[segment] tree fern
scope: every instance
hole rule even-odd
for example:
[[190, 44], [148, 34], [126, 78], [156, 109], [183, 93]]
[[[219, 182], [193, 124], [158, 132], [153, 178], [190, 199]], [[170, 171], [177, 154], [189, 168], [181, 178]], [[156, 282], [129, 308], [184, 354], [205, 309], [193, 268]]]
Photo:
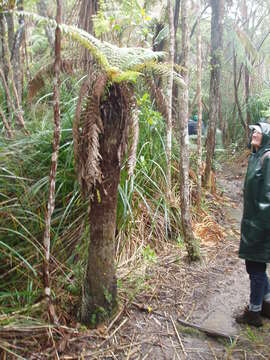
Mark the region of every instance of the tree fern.
[[[167, 77], [169, 76], [169, 68], [167, 64], [158, 62], [167, 55], [163, 52], [155, 52], [150, 49], [147, 49], [139, 47], [118, 47], [110, 43], [101, 41], [85, 31], [74, 26], [62, 24], [61, 28], [63, 35], [67, 36], [88, 50], [106, 72], [109, 79], [114, 82], [129, 81], [136, 81], [136, 78], [146, 71], [151, 71], [158, 76]], [[43, 17], [34, 13], [22, 12], [25, 17], [42, 25], [49, 25], [53, 28], [57, 25], [54, 20]], [[174, 79], [179, 86], [186, 86], [181, 76], [175, 70], [174, 75]], [[21, 12], [17, 12], [19, 15]]]

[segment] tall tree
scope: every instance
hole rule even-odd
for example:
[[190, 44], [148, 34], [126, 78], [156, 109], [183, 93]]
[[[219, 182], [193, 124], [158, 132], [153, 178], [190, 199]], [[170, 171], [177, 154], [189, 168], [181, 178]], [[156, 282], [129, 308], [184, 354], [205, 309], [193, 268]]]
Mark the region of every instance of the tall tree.
[[170, 75], [168, 81], [167, 89], [168, 99], [168, 106], [167, 129], [167, 140], [166, 144], [167, 162], [167, 195], [169, 198], [171, 191], [171, 163], [172, 141], [172, 104], [173, 82], [174, 60], [174, 49], [175, 43], [174, 38], [175, 34], [174, 27], [173, 8], [171, 0], [168, 0], [168, 8], [169, 30], [170, 38], [169, 49], [169, 53]]
[[[23, 15], [19, 15], [18, 25], [19, 25], [14, 37], [14, 40], [11, 55], [11, 61], [13, 66], [14, 80], [19, 101], [19, 105], [21, 105], [22, 101], [23, 91], [23, 79], [24, 79], [22, 59], [21, 52], [22, 45], [24, 40], [25, 32], [25, 26], [24, 19]], [[17, 9], [20, 11], [24, 10], [23, 9], [23, 0], [19, 0], [18, 2], [17, 0]]]
[[215, 148], [215, 139], [218, 115], [218, 103], [220, 82], [221, 72], [221, 67], [223, 43], [223, 32], [224, 10], [224, 0], [210, 0], [212, 12], [211, 21], [211, 58], [210, 65], [211, 63], [210, 80], [210, 90], [209, 97], [210, 101], [209, 108], [209, 116], [207, 137], [206, 144], [206, 164], [204, 178], [204, 186], [209, 187], [209, 183], [212, 166], [213, 159]]
[[82, 0], [81, 3], [78, 22], [79, 27], [83, 29], [91, 34], [93, 34], [93, 15], [97, 14], [98, 8], [98, 0]]
[[[46, 0], [38, 0], [36, 4], [37, 10], [40, 15], [44, 17], [50, 17], [50, 15], [48, 7], [48, 1]], [[54, 47], [54, 36], [52, 28], [49, 25], [45, 27], [45, 30], [49, 45], [52, 50]]]
[[54, 323], [58, 322], [52, 302], [51, 297], [50, 275], [49, 271], [50, 257], [50, 241], [51, 219], [55, 206], [55, 187], [59, 148], [61, 131], [60, 122], [60, 95], [59, 91], [60, 79], [61, 51], [61, 33], [60, 26], [61, 20], [62, 0], [57, 0], [57, 13], [56, 18], [57, 26], [55, 32], [55, 51], [54, 74], [54, 88], [53, 92], [54, 102], [54, 135], [53, 139], [50, 175], [47, 211], [45, 217], [45, 228], [43, 241], [45, 254], [44, 259], [43, 273], [45, 294], [48, 305], [50, 320]]
[[[249, 69], [247, 63], [250, 59], [249, 53], [246, 51], [247, 62], [244, 66], [244, 79], [245, 97], [246, 117], [246, 121], [247, 127], [246, 127], [248, 130], [248, 125], [250, 125], [251, 119], [251, 115], [249, 109], [250, 86], [250, 74]], [[244, 29], [248, 35], [249, 29], [249, 20], [248, 13], [247, 4], [246, 0], [243, 0], [242, 3], [241, 10], [242, 8], [242, 17], [244, 25]], [[245, 135], [248, 136], [248, 134]]]
[[188, 110], [189, 92], [188, 88], [189, 84], [189, 66], [188, 62], [189, 56], [189, 37], [188, 32], [187, 9], [187, 0], [181, 0], [181, 14], [182, 36], [182, 76], [186, 86], [179, 95], [179, 100], [180, 110], [179, 114], [180, 130], [180, 173], [181, 215], [182, 226], [184, 238], [188, 254], [189, 260], [197, 260], [199, 257], [199, 249], [193, 234], [191, 222], [189, 196], [189, 155], [188, 122]]
[[[6, 38], [6, 31], [5, 20], [1, 13], [0, 15], [0, 28], [2, 49], [2, 53], [3, 67], [4, 71], [3, 72], [0, 66], [0, 77], [2, 81], [5, 90], [5, 94], [7, 101], [7, 106], [9, 114], [9, 123], [11, 126], [11, 109], [16, 115], [16, 122], [19, 128], [25, 128], [22, 109], [20, 99], [17, 90], [14, 78], [13, 66], [12, 66], [10, 58], [11, 58], [8, 45]], [[9, 84], [9, 79], [11, 84], [12, 92], [10, 91]], [[13, 94], [14, 100], [13, 102], [12, 96]]]
[[[93, 34], [93, 15], [97, 14], [98, 8], [98, 0], [82, 0], [81, 2], [78, 20], [78, 27], [90, 33], [91, 34]], [[87, 69], [87, 63], [89, 62], [90, 58], [89, 51], [85, 50], [83, 51], [83, 55], [82, 57], [85, 69]]]
[[202, 146], [201, 142], [202, 128], [202, 108], [201, 89], [202, 67], [201, 44], [201, 14], [200, 16], [201, 10], [201, 0], [198, 0], [198, 9], [197, 32], [197, 94], [198, 114], [197, 137], [197, 175], [198, 179], [197, 186], [197, 205], [200, 209], [201, 203], [201, 199], [202, 169]]

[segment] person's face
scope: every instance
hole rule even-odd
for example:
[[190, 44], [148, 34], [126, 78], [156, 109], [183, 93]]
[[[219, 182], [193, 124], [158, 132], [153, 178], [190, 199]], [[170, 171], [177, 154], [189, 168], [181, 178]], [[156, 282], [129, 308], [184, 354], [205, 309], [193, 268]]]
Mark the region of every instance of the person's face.
[[256, 151], [258, 150], [261, 144], [262, 140], [262, 133], [258, 132], [257, 130], [253, 130], [252, 136], [251, 145], [255, 147]]

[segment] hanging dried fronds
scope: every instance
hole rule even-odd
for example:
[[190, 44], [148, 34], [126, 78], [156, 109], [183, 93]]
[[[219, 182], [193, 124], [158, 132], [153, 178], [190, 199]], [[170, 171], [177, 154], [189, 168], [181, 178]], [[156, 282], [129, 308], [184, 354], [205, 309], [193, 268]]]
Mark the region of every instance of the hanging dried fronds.
[[[97, 181], [101, 182], [101, 177], [99, 145], [99, 136], [103, 131], [103, 127], [100, 115], [100, 102], [102, 95], [103, 95], [107, 80], [107, 76], [102, 72], [97, 78], [93, 85], [92, 89], [90, 90], [90, 84], [86, 82], [82, 85], [75, 116], [73, 130], [76, 166], [78, 173], [78, 178], [84, 195], [91, 192], [92, 186], [94, 186]], [[88, 90], [86, 107], [81, 111], [83, 98], [86, 94]]]
[[167, 100], [161, 88], [157, 86], [156, 85], [152, 77], [148, 76], [146, 78], [146, 82], [150, 90], [150, 92], [152, 96], [156, 101], [156, 105], [158, 110], [166, 120], [167, 117], [168, 115], [168, 107]]
[[[53, 74], [54, 62], [51, 63], [47, 65], [46, 65], [39, 70], [35, 75], [33, 79], [29, 82], [28, 87], [28, 101], [31, 102], [34, 96], [44, 87], [45, 83], [45, 81], [49, 78], [53, 78], [54, 72]], [[70, 75], [73, 75], [74, 72], [74, 68], [77, 67], [77, 63], [76, 59], [69, 60], [65, 59], [62, 59], [60, 65], [60, 72]]]

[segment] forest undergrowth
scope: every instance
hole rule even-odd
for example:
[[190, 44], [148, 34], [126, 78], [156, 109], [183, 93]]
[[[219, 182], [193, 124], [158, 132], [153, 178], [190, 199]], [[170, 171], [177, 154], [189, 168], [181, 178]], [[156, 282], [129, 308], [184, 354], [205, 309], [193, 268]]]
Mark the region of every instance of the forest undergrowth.
[[[204, 296], [200, 291], [210, 281], [217, 281], [213, 273], [231, 271], [237, 260], [232, 260], [233, 266], [226, 261], [237, 252], [239, 232], [230, 226], [230, 221], [226, 214], [226, 209], [239, 207], [240, 198], [231, 198], [234, 189], [218, 188], [216, 194], [205, 193], [202, 209], [197, 211], [194, 200], [192, 216], [194, 233], [200, 240], [202, 259], [201, 263], [189, 264], [181, 234], [177, 222], [179, 200], [176, 195], [169, 208], [174, 214], [175, 222], [171, 222], [169, 227], [163, 212], [159, 213], [154, 205], [159, 200], [160, 206], [164, 210], [165, 199], [153, 197], [142, 200], [142, 194], [134, 192], [131, 204], [122, 202], [122, 206], [127, 208], [132, 206], [132, 220], [126, 220], [126, 226], [118, 227], [116, 250], [118, 265], [117, 273], [118, 281], [118, 309], [113, 318], [101, 325], [96, 329], [88, 329], [79, 323], [78, 316], [81, 282], [83, 275], [84, 259], [82, 255], [86, 252], [87, 227], [81, 209], [88, 205], [82, 203], [78, 193], [68, 193], [67, 199], [62, 199], [65, 216], [54, 218], [55, 224], [65, 224], [70, 205], [76, 204], [73, 223], [65, 228], [53, 246], [52, 275], [54, 302], [60, 325], [49, 325], [47, 314], [46, 303], [42, 296], [42, 281], [41, 274], [42, 248], [36, 238], [43, 226], [32, 232], [26, 227], [35, 219], [40, 227], [39, 209], [29, 211], [22, 216], [23, 202], [18, 202], [20, 190], [26, 189], [25, 183], [31, 179], [17, 178], [14, 182], [18, 190], [16, 202], [14, 197], [1, 204], [6, 207], [6, 221], [12, 219], [14, 228], [10, 235], [16, 234], [24, 245], [18, 244], [22, 248], [14, 247], [15, 254], [4, 257], [6, 267], [1, 272], [1, 295], [0, 336], [1, 358], [6, 359], [18, 358], [29, 359], [90, 359], [129, 358], [170, 359], [181, 351], [187, 359], [197, 359], [196, 345], [198, 341], [201, 348], [201, 357], [206, 355], [208, 359], [263, 359], [267, 352], [266, 341], [268, 334], [269, 324], [260, 332], [247, 328], [236, 339], [214, 342], [197, 330], [187, 330], [177, 324], [177, 319], [181, 318], [189, 321], [195, 313], [197, 303], [202, 303]], [[245, 167], [248, 153], [244, 152], [240, 157], [223, 166], [216, 177], [227, 178], [227, 183], [240, 185]], [[119, 192], [122, 199], [129, 193], [123, 186]], [[30, 204], [30, 190], [28, 186], [28, 200]], [[153, 173], [149, 182], [155, 181]], [[254, 357], [248, 357], [250, 350]], [[26, 219], [30, 222], [23, 225]], [[81, 243], [77, 242], [81, 235]], [[63, 148], [68, 150], [68, 144]]]

